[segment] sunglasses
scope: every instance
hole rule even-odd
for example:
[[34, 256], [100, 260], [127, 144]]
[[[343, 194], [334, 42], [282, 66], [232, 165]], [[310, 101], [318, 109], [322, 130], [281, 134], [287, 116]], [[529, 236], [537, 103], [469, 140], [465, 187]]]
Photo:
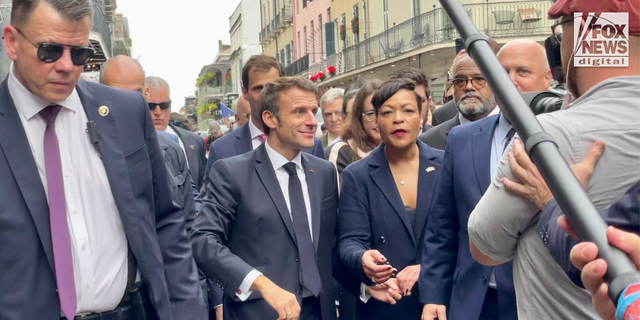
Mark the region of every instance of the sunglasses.
[[171, 108], [171, 100], [167, 100], [169, 101], [166, 101], [158, 103], [149, 102], [148, 104], [151, 111], [155, 110], [157, 106], [159, 106], [161, 110], [165, 110]]
[[61, 58], [67, 46], [70, 49], [71, 59], [75, 66], [84, 66], [95, 52], [94, 48], [81, 46], [71, 46], [52, 43], [44, 43], [37, 45], [27, 38], [23, 32], [16, 27], [14, 27], [18, 32], [24, 38], [35, 47], [38, 49], [37, 54], [40, 61], [47, 63], [51, 63], [55, 62]]

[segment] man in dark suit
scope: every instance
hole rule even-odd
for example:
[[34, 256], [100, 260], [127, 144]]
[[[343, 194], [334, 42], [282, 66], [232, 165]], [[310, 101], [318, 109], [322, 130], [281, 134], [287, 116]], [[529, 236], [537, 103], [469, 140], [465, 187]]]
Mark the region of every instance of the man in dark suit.
[[420, 140], [433, 148], [444, 150], [447, 144], [447, 137], [452, 128], [459, 125], [462, 125], [499, 113], [493, 94], [484, 77], [470, 56], [463, 54], [458, 61], [454, 69], [454, 100], [459, 112], [457, 116], [427, 131], [419, 136]]
[[455, 104], [454, 99], [446, 103], [440, 107], [435, 109], [433, 113], [432, 120], [432, 127], [435, 127], [447, 121], [456, 117], [458, 113], [458, 110]]
[[[448, 319], [502, 319], [517, 319], [511, 262], [494, 268], [483, 266], [474, 261], [470, 253], [467, 225], [469, 216], [488, 187], [496, 171], [504, 150], [515, 132], [503, 114], [476, 121], [471, 124], [454, 128], [448, 136], [449, 141], [445, 150], [445, 159], [437, 190], [437, 199], [431, 213], [431, 219], [425, 239], [425, 250], [423, 258], [424, 283], [436, 284], [421, 296], [422, 302], [426, 304], [424, 311], [426, 319], [431, 319], [448, 310]], [[496, 55], [520, 92], [543, 91], [550, 85], [551, 75], [544, 47], [532, 40], [520, 39], [506, 43]]]
[[[15, 319], [68, 319], [87, 314], [92, 318], [132, 319], [131, 300], [124, 290], [142, 285], [142, 293], [148, 297], [149, 316], [153, 319], [206, 319], [206, 309], [185, 227], [183, 213], [171, 200], [169, 180], [145, 100], [140, 94], [77, 80], [92, 51], [88, 49], [92, 17], [91, 2], [65, 1], [41, 1], [34, 4], [16, 0], [13, 4], [12, 24], [4, 28], [6, 54], [14, 61], [9, 75], [0, 88], [0, 177], [0, 201], [6, 214], [0, 214], [0, 244], [21, 250], [0, 250], [0, 318]], [[70, 53], [56, 43], [72, 46]], [[46, 41], [48, 46], [35, 45]], [[133, 286], [136, 277], [141, 282]]]
[[[246, 153], [259, 147], [266, 138], [266, 136], [262, 130], [261, 117], [257, 101], [260, 93], [266, 85], [284, 75], [284, 67], [273, 57], [262, 55], [253, 55], [245, 64], [242, 71], [243, 96], [249, 103], [251, 110], [251, 115], [250, 120], [247, 125], [241, 127], [215, 141], [211, 146], [206, 166], [205, 179], [208, 179], [209, 173], [212, 166], [215, 161]], [[315, 155], [323, 160], [325, 157], [321, 139], [315, 138], [313, 146], [302, 151]]]
[[282, 77], [267, 84], [261, 94], [258, 101], [264, 132], [268, 134], [268, 140], [254, 151], [218, 161], [213, 166], [206, 187], [203, 209], [197, 218], [191, 237], [196, 260], [207, 276], [214, 277], [226, 294], [224, 300], [224, 319], [237, 319], [336, 319], [333, 288], [332, 251], [334, 247], [338, 196], [335, 170], [330, 163], [300, 151], [313, 147], [317, 124], [317, 86], [304, 78]]
[[185, 154], [188, 161], [188, 166], [194, 181], [198, 189], [202, 187], [205, 169], [207, 160], [204, 140], [196, 134], [182, 128], [169, 124], [171, 110], [170, 89], [169, 85], [164, 79], [157, 77], [147, 77], [145, 83], [145, 94], [149, 103], [149, 108], [152, 115], [154, 124], [157, 130], [164, 131], [177, 136], [179, 138], [180, 146]]

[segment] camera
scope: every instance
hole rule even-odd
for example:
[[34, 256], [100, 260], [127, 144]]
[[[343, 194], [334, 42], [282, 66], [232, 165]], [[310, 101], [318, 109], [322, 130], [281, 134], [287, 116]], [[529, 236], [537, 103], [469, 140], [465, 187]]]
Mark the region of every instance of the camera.
[[526, 104], [528, 104], [535, 115], [557, 111], [561, 109], [563, 102], [563, 94], [559, 92], [549, 91], [541, 91], [537, 92], [526, 92], [521, 94]]

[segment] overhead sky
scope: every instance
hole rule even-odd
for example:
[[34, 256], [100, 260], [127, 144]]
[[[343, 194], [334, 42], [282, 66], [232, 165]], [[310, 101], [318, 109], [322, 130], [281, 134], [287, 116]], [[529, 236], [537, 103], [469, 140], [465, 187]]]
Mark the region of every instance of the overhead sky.
[[158, 76], [163, 78], [169, 83], [171, 90], [172, 110], [176, 112], [184, 105], [184, 98], [195, 93], [195, 84], [200, 71], [203, 66], [213, 62], [218, 50], [218, 40], [222, 40], [226, 44], [230, 44], [229, 25], [229, 19], [241, 0], [182, 0], [178, 1], [160, 0], [117, 0], [117, 6], [116, 13], [121, 13], [128, 18], [130, 33], [133, 43], [132, 57], [138, 58], [148, 76]]

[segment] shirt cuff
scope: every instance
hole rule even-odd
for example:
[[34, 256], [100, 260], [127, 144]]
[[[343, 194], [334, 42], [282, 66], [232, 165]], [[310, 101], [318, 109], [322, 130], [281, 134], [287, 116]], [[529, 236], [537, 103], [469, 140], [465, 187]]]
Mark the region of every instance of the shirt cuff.
[[258, 276], [262, 275], [262, 273], [254, 269], [254, 270], [250, 271], [244, 279], [240, 286], [238, 291], [236, 293], [237, 297], [242, 301], [246, 301], [253, 292], [253, 290], [251, 290], [251, 287]]
[[361, 282], [360, 289], [360, 295], [359, 297], [362, 302], [366, 304], [371, 297], [371, 295], [370, 293], [366, 291], [366, 285], [362, 283]]

